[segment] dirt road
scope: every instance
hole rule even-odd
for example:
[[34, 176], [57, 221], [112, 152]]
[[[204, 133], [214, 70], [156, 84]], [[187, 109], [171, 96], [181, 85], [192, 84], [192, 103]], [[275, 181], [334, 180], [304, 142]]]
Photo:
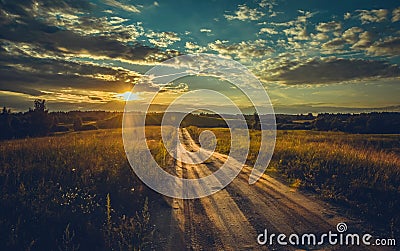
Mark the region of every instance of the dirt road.
[[[253, 185], [249, 185], [248, 180], [251, 169], [245, 166], [242, 171], [234, 181], [224, 189], [210, 196], [199, 199], [186, 200], [178, 199], [168, 199], [169, 207], [165, 207], [157, 220], [163, 226], [159, 235], [162, 243], [158, 248], [165, 250], [299, 250], [349, 250], [349, 247], [315, 246], [305, 246], [300, 244], [296, 246], [286, 246], [278, 245], [276, 237], [273, 245], [259, 245], [256, 237], [267, 229], [269, 235], [282, 233], [287, 235], [313, 233], [317, 236], [323, 233], [336, 232], [336, 225], [340, 222], [346, 222], [349, 227], [349, 232], [359, 232], [359, 222], [341, 217], [331, 206], [311, 196], [307, 196], [286, 186], [272, 177], [265, 175]], [[221, 166], [226, 159], [226, 155], [215, 153], [206, 163], [198, 165], [190, 165], [177, 161], [175, 174], [180, 177], [191, 179], [205, 176], [210, 174]], [[189, 150], [196, 151], [198, 147], [184, 128], [180, 133], [184, 147]], [[360, 247], [353, 247], [352, 250], [365, 250]]]

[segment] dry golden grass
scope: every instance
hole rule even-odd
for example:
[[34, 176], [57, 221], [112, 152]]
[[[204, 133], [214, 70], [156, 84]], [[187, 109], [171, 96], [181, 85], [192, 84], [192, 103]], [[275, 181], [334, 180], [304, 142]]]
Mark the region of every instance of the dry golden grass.
[[[143, 185], [134, 174], [126, 158], [121, 137], [121, 130], [100, 130], [96, 131], [76, 132], [50, 137], [2, 141], [0, 145], [0, 181], [2, 190], [0, 196], [0, 250], [25, 250], [29, 249], [44, 250], [64, 250], [79, 247], [83, 250], [89, 249], [100, 250], [136, 250], [145, 246], [147, 237], [152, 231], [149, 224], [146, 196], [159, 196]], [[152, 134], [153, 128], [149, 128], [149, 136], [158, 140], [158, 134]]]
[[[68, 238], [68, 245], [85, 249], [107, 250], [122, 247], [127, 250], [145, 245], [144, 241], [152, 231], [148, 227], [148, 213], [143, 208], [147, 196], [158, 196], [141, 183], [134, 174], [126, 158], [122, 141], [121, 130], [100, 130], [65, 134], [51, 137], [3, 141], [0, 145], [0, 182], [2, 190], [0, 197], [0, 246], [1, 250], [36, 248], [42, 250], [64, 248], [63, 239]], [[278, 131], [276, 149], [268, 171], [287, 178], [293, 187], [311, 190], [325, 198], [345, 204], [370, 221], [384, 227], [386, 231], [392, 234], [399, 230], [400, 186], [400, 178], [399, 135], [354, 135], [330, 132], [296, 131]], [[173, 164], [162, 143], [159, 126], [146, 127], [147, 142], [157, 162], [165, 166]], [[229, 153], [230, 140], [229, 129], [211, 129], [217, 136], [217, 152]], [[255, 162], [260, 142], [260, 131], [251, 131], [251, 143], [248, 159], [249, 165]], [[134, 232], [139, 228], [147, 231]]]
[[[397, 232], [400, 224], [400, 217], [398, 213], [400, 208], [400, 135], [371, 135], [349, 134], [336, 132], [297, 131], [278, 131], [274, 153], [273, 157], [267, 171], [275, 175], [277, 174], [286, 178], [288, 182], [294, 186], [315, 192], [324, 198], [344, 205], [371, 222], [380, 226], [392, 235]], [[218, 129], [212, 129], [217, 137], [217, 151], [227, 154], [229, 150], [230, 140], [228, 135], [230, 129]], [[260, 144], [260, 131], [251, 131], [251, 143], [247, 160], [250, 165], [255, 163]]]

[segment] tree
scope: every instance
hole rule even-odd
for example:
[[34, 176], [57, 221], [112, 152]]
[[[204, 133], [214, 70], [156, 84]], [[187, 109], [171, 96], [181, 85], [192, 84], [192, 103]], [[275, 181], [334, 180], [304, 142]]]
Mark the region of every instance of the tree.
[[11, 114], [11, 109], [7, 109], [4, 105], [1, 115], [7, 115]]
[[11, 116], [9, 116], [11, 111], [9, 109], [8, 111], [6, 107], [3, 107], [2, 113], [0, 115], [0, 139], [9, 139], [13, 137], [13, 131], [11, 125]]
[[73, 122], [73, 127], [74, 131], [78, 131], [82, 129], [82, 121], [81, 117], [76, 117]]
[[31, 136], [44, 136], [48, 135], [51, 130], [53, 124], [53, 120], [51, 116], [48, 114], [48, 110], [46, 108], [46, 100], [36, 99], [34, 102], [34, 110], [30, 109], [28, 113], [29, 129], [29, 133], [27, 133]]
[[252, 123], [251, 128], [255, 130], [260, 130], [261, 128], [259, 115], [258, 115], [256, 111], [253, 115], [253, 119]]
[[380, 116], [374, 115], [376, 116], [370, 115], [367, 121], [366, 126], [366, 132], [369, 133], [383, 133], [385, 128], [384, 127], [382, 121], [383, 123], [383, 119], [380, 118]]
[[314, 122], [314, 126], [317, 130], [326, 131], [331, 129], [330, 126], [330, 122], [329, 124], [328, 117], [326, 116], [318, 115], [317, 119]]
[[36, 112], [47, 113], [48, 111], [47, 109], [46, 111], [46, 106], [45, 102], [46, 102], [45, 100], [37, 99], [34, 102], [34, 110], [32, 111]]

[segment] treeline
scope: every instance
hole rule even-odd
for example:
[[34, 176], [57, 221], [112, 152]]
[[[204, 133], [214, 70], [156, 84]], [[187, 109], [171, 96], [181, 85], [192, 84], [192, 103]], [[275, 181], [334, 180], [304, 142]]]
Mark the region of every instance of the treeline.
[[50, 132], [54, 122], [52, 117], [50, 116], [46, 107], [45, 100], [34, 100], [34, 109], [30, 108], [27, 112], [23, 113], [18, 113], [14, 114], [8, 109], [4, 107], [0, 116], [0, 139], [20, 138], [27, 137], [45, 136]]
[[387, 134], [400, 134], [400, 113], [396, 112], [391, 113], [387, 112], [378, 113], [377, 111], [372, 113], [350, 114], [319, 114], [312, 124], [312, 129], [324, 131], [339, 131], [351, 133], [367, 133], [374, 134], [372, 133]]
[[[276, 117], [277, 130], [306, 130], [329, 131], [338, 131], [350, 133], [371, 134], [400, 134], [400, 112], [373, 112], [371, 113], [349, 114], [340, 114], [322, 113], [315, 116], [310, 113], [306, 115], [301, 114], [299, 115], [295, 115], [277, 114]], [[255, 115], [251, 116], [247, 116], [246, 119], [248, 122], [249, 128], [258, 129], [253, 126], [256, 121]]]
[[[49, 112], [46, 106], [46, 101], [44, 100], [38, 99], [34, 101], [34, 106], [26, 112], [13, 113], [4, 106], [0, 115], [0, 139], [10, 139], [32, 137], [46, 136], [53, 133], [62, 132], [74, 131], [95, 130], [99, 128], [113, 128], [120, 127], [122, 119], [122, 113], [118, 112], [94, 111], [80, 111], [58, 112]], [[117, 121], [111, 121], [114, 117], [118, 117]]]
[[[87, 111], [49, 112], [46, 108], [46, 101], [38, 99], [34, 101], [34, 106], [26, 112], [13, 113], [5, 107], [0, 114], [0, 139], [7, 139], [31, 137], [45, 136], [53, 133], [73, 131], [78, 131], [102, 129], [122, 128], [122, 124], [123, 112]], [[276, 124], [278, 130], [304, 130], [337, 131], [352, 133], [400, 134], [400, 112], [374, 112], [372, 113], [350, 114], [337, 114], [323, 113], [316, 116], [310, 113], [297, 115], [279, 114], [276, 115]], [[227, 127], [227, 123], [218, 114], [199, 113], [201, 114], [187, 114], [180, 125], [184, 127], [192, 126], [213, 128], [211, 127]], [[258, 130], [260, 129], [260, 118], [265, 115], [259, 115], [255, 113], [251, 115], [244, 115], [248, 128]], [[160, 125], [163, 119], [164, 113], [149, 113], [146, 117], [146, 125]], [[232, 114], [223, 116], [235, 124], [241, 124], [237, 123], [241, 116]], [[176, 117], [181, 117], [178, 113]]]

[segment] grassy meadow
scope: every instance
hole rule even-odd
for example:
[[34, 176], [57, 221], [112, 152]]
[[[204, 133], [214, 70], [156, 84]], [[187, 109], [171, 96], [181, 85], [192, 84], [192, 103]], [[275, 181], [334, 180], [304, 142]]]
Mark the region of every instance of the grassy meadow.
[[[0, 197], [0, 250], [7, 250], [145, 250], [149, 248], [156, 229], [151, 223], [152, 214], [148, 202], [160, 196], [141, 183], [131, 169], [125, 155], [120, 130], [112, 129], [69, 133], [48, 137], [1, 141], [0, 148], [0, 182], [2, 191]], [[283, 178], [293, 187], [311, 191], [333, 202], [343, 206], [391, 235], [398, 233], [400, 221], [399, 213], [400, 203], [400, 135], [359, 135], [334, 132], [298, 131], [278, 131], [277, 140], [274, 156], [268, 168], [270, 174]], [[160, 127], [150, 125], [146, 130], [148, 143], [157, 161], [162, 165], [170, 165], [172, 162], [160, 140]], [[217, 138], [217, 152], [229, 153], [230, 138], [229, 129], [213, 128]], [[260, 142], [260, 132], [252, 130], [250, 151], [248, 157], [248, 165], [254, 163]], [[189, 131], [196, 140], [203, 129], [189, 126]]]
[[[99, 130], [97, 131], [76, 132], [56, 136], [5, 141], [0, 143], [0, 181], [2, 191], [0, 197], [0, 250], [142, 250], [149, 246], [154, 230], [150, 223], [150, 218], [148, 201], [158, 195], [142, 184], [134, 174], [126, 158], [121, 137], [121, 130]], [[160, 138], [154, 139], [150, 137], [158, 137], [157, 133], [153, 134], [150, 126], [148, 136], [150, 141], [149, 145], [157, 151], [158, 144], [150, 144], [154, 141], [158, 142]]]
[[[330, 132], [287, 130], [278, 130], [274, 155], [266, 171], [271, 175], [283, 178], [292, 187], [307, 190], [317, 194], [323, 198], [341, 206], [349, 212], [366, 220], [375, 227], [391, 236], [400, 233], [400, 135], [366, 134], [350, 134], [339, 132]], [[230, 145], [229, 129], [221, 128], [207, 129], [213, 131], [217, 138], [216, 151], [227, 154], [229, 153]], [[247, 162], [250, 166], [255, 163], [260, 144], [260, 131], [253, 130], [250, 132], [251, 142]], [[188, 130], [196, 141], [202, 129], [189, 126]]]

